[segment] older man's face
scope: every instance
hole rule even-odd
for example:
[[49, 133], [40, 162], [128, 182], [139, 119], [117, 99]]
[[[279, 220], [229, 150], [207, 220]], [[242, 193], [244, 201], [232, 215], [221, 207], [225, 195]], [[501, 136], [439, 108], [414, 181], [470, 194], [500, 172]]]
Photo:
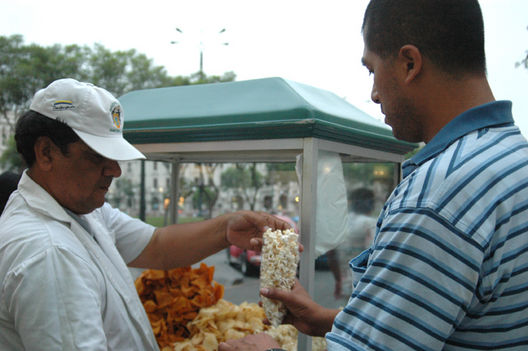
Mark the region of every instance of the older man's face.
[[49, 191], [54, 198], [63, 206], [75, 213], [80, 214], [84, 214], [89, 213], [103, 205], [105, 200], [105, 196], [108, 191], [113, 179], [121, 176], [121, 168], [117, 162], [103, 157], [91, 149], [82, 141], [78, 141], [68, 145], [68, 154], [64, 155], [59, 152], [55, 153], [52, 181]]

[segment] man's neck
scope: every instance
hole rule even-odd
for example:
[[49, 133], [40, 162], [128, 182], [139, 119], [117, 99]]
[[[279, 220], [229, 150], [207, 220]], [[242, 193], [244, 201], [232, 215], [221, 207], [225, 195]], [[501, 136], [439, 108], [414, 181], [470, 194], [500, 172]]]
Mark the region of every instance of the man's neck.
[[459, 80], [451, 79], [444, 79], [429, 90], [430, 94], [427, 94], [426, 100], [428, 112], [428, 120], [425, 124], [425, 142], [429, 141], [446, 125], [453, 119], [462, 113], [470, 109], [483, 104], [495, 101], [493, 94], [486, 78], [484, 77], [471, 77]]

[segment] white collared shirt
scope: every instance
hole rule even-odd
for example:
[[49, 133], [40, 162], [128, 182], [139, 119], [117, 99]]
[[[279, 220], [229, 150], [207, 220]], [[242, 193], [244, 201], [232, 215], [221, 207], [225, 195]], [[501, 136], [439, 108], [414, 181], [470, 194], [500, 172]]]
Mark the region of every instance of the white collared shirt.
[[75, 220], [42, 188], [24, 172], [17, 191], [12, 195], [0, 220], [0, 350], [159, 350], [146, 314], [135, 289], [133, 280], [125, 262], [131, 262], [141, 253], [150, 240], [155, 228], [123, 213], [107, 204], [87, 215], [82, 216], [89, 224], [93, 237]]

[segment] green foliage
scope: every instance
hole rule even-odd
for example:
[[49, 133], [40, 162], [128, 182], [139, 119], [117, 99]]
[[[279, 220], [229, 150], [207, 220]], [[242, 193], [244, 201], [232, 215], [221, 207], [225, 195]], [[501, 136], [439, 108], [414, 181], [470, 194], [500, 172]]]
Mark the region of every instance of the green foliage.
[[155, 66], [153, 60], [133, 49], [122, 51], [111, 51], [100, 44], [96, 44], [92, 47], [73, 45], [64, 46], [57, 44], [47, 47], [43, 47], [35, 44], [25, 45], [21, 34], [10, 36], [0, 36], [0, 111], [5, 117], [8, 111], [13, 111], [17, 117], [22, 111], [26, 110], [33, 95], [37, 90], [46, 86], [53, 81], [60, 78], [69, 77], [79, 80], [91, 82], [106, 89], [116, 96], [120, 96], [125, 93], [133, 90], [183, 85], [234, 81], [236, 77], [233, 72], [227, 72], [222, 76], [207, 76], [200, 72], [195, 73], [189, 77], [178, 76], [170, 77], [163, 66]]
[[0, 157], [0, 164], [1, 168], [5, 171], [13, 171], [20, 174], [25, 167], [25, 163], [20, 155], [17, 151], [15, 141], [12, 135], [8, 140], [7, 148], [4, 152]]
[[236, 167], [231, 167], [222, 172], [221, 177], [221, 181], [222, 187], [227, 188], [237, 188], [245, 186], [245, 184], [249, 183], [249, 176], [247, 170], [242, 170]]
[[181, 77], [175, 77], [171, 78], [163, 67], [159, 66], [154, 66], [153, 61], [143, 54], [139, 53], [134, 49], [113, 52], [99, 44], [95, 44], [94, 48], [87, 57], [88, 76], [86, 80], [90, 81], [94, 84], [105, 88], [116, 96], [120, 96], [127, 92], [134, 90], [180, 85], [190, 84], [190, 79]]
[[279, 183], [286, 184], [290, 182], [297, 182], [297, 176], [295, 168], [295, 162], [288, 162], [286, 163], [266, 163], [267, 172], [266, 179], [266, 184], [274, 184]]
[[221, 174], [221, 179], [222, 187], [227, 188], [235, 189], [238, 194], [243, 197], [245, 201], [249, 204], [251, 210], [254, 210], [259, 189], [264, 185], [264, 177], [257, 169], [257, 163], [237, 163], [234, 167], [230, 167]]
[[202, 210], [202, 205], [206, 205], [208, 209], [213, 207], [218, 197], [218, 193], [217, 189], [207, 186], [201, 186], [193, 192], [192, 197], [193, 208]]
[[0, 111], [5, 117], [8, 111], [12, 111], [17, 115], [28, 107], [30, 99], [37, 90], [47, 85], [56, 79], [69, 76], [80, 79], [88, 78], [83, 72], [84, 58], [88, 50], [74, 45], [65, 47], [58, 45], [47, 47], [42, 47], [35, 44], [24, 45], [22, 36], [18, 35], [8, 37], [0, 36]]
[[242, 188], [260, 188], [263, 184], [263, 175], [256, 170], [256, 164], [249, 164], [238, 163], [234, 167], [230, 167], [221, 174], [221, 183], [224, 188], [231, 188], [235, 189]]
[[[104, 88], [118, 97], [129, 91], [143, 89], [183, 85], [234, 81], [236, 76], [233, 72], [227, 72], [222, 76], [207, 76], [199, 72], [188, 77], [182, 76], [169, 76], [164, 67], [154, 65], [153, 60], [133, 49], [122, 51], [111, 51], [98, 43], [91, 47], [87, 46], [69, 45], [64, 46], [57, 44], [48, 47], [44, 47], [34, 44], [25, 45], [22, 35], [0, 36], [0, 118], [4, 119], [14, 132], [14, 123], [19, 116], [28, 109], [31, 99], [36, 91], [46, 86], [56, 79], [69, 77], [82, 81], [87, 81]], [[10, 165], [19, 166], [12, 154], [2, 156], [3, 161]], [[16, 154], [16, 150], [8, 148], [7, 152]], [[14, 118], [9, 118], [9, 113], [14, 114]]]
[[190, 80], [190, 84], [203, 84], [212, 83], [227, 82], [234, 81], [236, 77], [235, 73], [231, 71], [224, 73], [224, 75], [220, 76], [207, 76], [205, 75], [201, 72], [197, 72], [191, 75]]
[[[515, 66], [517, 67], [522, 66], [527, 69], [528, 69], [528, 50], [524, 53], [526, 53], [526, 56], [518, 62], [516, 62]], [[527, 29], [528, 31], [528, 26]]]
[[515, 64], [516, 67], [522, 66], [527, 69], [528, 69], [528, 51], [526, 51], [526, 57], [524, 58], [520, 61]]
[[180, 177], [180, 196], [186, 198], [191, 197], [193, 208], [198, 210], [199, 216], [204, 216], [207, 218], [211, 218], [214, 207], [220, 195], [220, 191], [214, 180], [214, 173], [219, 164], [215, 163], [198, 163], [194, 166], [198, 168], [199, 175], [191, 181], [184, 181], [184, 177]]

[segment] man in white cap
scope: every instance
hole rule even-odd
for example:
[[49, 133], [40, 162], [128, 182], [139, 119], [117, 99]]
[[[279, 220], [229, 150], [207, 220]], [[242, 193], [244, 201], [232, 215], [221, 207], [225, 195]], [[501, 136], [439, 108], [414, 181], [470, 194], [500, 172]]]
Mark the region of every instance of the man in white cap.
[[0, 220], [0, 350], [158, 350], [157, 343], [127, 267], [167, 269], [192, 264], [232, 244], [255, 250], [261, 243], [261, 236], [266, 227], [286, 229], [288, 224], [264, 213], [241, 211], [197, 223], [170, 226], [157, 229], [125, 214], [105, 203], [105, 196], [113, 179], [122, 175], [118, 161], [140, 159], [145, 157], [122, 137], [123, 112], [118, 101], [104, 89], [71, 79], [59, 79], [36, 93], [27, 113], [18, 120], [15, 137], [18, 149], [29, 167], [23, 174], [17, 190], [10, 199]]

